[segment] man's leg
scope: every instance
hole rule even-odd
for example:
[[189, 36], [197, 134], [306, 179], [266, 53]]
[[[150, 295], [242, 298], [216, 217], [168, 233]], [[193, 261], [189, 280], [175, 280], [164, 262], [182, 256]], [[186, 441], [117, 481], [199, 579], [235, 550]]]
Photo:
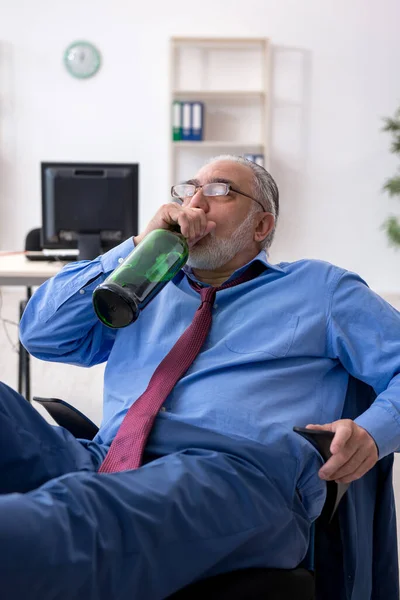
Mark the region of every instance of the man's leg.
[[0, 382], [0, 494], [6, 494], [12, 492], [26, 492], [36, 488], [48, 480], [66, 473], [79, 470], [95, 470], [98, 466], [92, 453], [83, 446], [67, 431], [61, 428], [51, 426], [22, 396], [4, 384]]
[[[324, 493], [323, 483], [316, 485], [317, 477], [310, 481], [321, 465], [313, 452], [309, 452], [301, 466], [283, 439], [279, 448], [250, 443], [191, 428], [171, 422], [157, 425], [148, 447], [154, 456], [175, 446], [175, 453], [158, 457], [137, 470], [111, 474], [79, 473], [64, 476], [43, 485], [40, 489], [24, 495], [12, 494], [0, 498], [0, 581], [4, 600], [106, 600], [160, 600], [194, 580], [216, 573], [247, 566], [270, 566], [289, 568], [296, 566], [305, 554], [308, 544], [310, 517], [296, 490], [296, 483], [303, 478], [309, 499], [314, 495], [317, 508], [321, 509]], [[165, 438], [166, 445], [156, 441]]]

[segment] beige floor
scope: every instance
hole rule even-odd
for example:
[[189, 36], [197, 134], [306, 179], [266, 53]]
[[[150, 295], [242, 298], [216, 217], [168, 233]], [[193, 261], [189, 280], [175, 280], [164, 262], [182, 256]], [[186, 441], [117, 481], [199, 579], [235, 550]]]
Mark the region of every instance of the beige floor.
[[[56, 396], [71, 402], [98, 424], [100, 423], [102, 410], [102, 382], [104, 369], [103, 365], [89, 369], [53, 363], [47, 363], [31, 358], [32, 370], [31, 377], [33, 394], [46, 397]], [[17, 364], [18, 356], [11, 342], [16, 346], [17, 336], [17, 328], [14, 324], [6, 326], [10, 339], [7, 337], [4, 324], [0, 321], [0, 380], [15, 388], [17, 387]], [[21, 288], [0, 288], [0, 317], [17, 322], [19, 299], [23, 297], [25, 291]], [[395, 491], [397, 508], [400, 506], [400, 456], [396, 455], [395, 466]], [[398, 530], [400, 539], [400, 508], [398, 508]]]

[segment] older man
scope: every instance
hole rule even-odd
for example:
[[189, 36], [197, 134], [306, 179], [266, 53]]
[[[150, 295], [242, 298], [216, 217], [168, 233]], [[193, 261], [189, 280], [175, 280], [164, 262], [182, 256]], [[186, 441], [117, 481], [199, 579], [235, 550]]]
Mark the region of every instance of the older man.
[[[307, 550], [311, 522], [319, 515], [325, 496], [325, 479], [349, 482], [362, 476], [380, 459], [400, 447], [400, 316], [356, 275], [327, 263], [305, 260], [277, 265], [269, 264], [265, 251], [272, 242], [279, 210], [277, 185], [264, 169], [240, 157], [226, 156], [211, 160], [193, 179], [172, 187], [173, 202], [162, 206], [141, 234], [91, 262], [72, 263], [35, 293], [26, 310], [21, 325], [21, 340], [30, 352], [41, 359], [89, 366], [107, 361], [104, 385], [104, 419], [94, 442], [75, 440], [67, 431], [50, 427], [23, 399], [4, 385], [0, 390], [1, 457], [0, 462], [0, 578], [3, 598], [102, 600], [160, 600], [195, 579], [246, 566], [296, 567]], [[150, 231], [178, 225], [190, 244], [190, 261], [127, 329], [110, 330], [97, 320], [90, 301], [93, 290]], [[191, 323], [199, 306], [201, 289], [226, 285], [216, 292], [211, 327], [199, 353], [166, 398], [149, 437], [142, 466], [127, 470], [102, 468], [128, 410], [145, 391], [154, 372]], [[356, 421], [341, 420], [349, 373], [373, 386], [379, 397]], [[331, 458], [324, 467], [310, 445], [292, 433], [292, 426], [314, 424], [335, 432]]]

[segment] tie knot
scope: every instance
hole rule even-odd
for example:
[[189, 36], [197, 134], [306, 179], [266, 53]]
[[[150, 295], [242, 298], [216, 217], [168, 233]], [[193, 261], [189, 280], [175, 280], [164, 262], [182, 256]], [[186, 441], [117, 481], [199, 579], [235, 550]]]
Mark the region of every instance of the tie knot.
[[202, 303], [207, 302], [211, 304], [213, 304], [215, 299], [217, 288], [213, 287], [209, 287], [201, 288], [200, 290], [200, 294]]

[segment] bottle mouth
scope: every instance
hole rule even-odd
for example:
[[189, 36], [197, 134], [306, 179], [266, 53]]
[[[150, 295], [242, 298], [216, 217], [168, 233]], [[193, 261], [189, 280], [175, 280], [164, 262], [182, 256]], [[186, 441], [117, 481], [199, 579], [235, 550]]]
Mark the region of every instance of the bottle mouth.
[[92, 300], [95, 312], [100, 321], [105, 325], [113, 329], [126, 327], [132, 323], [137, 319], [139, 312], [137, 305], [132, 298], [125, 294], [123, 289], [111, 283], [102, 286], [95, 289]]

